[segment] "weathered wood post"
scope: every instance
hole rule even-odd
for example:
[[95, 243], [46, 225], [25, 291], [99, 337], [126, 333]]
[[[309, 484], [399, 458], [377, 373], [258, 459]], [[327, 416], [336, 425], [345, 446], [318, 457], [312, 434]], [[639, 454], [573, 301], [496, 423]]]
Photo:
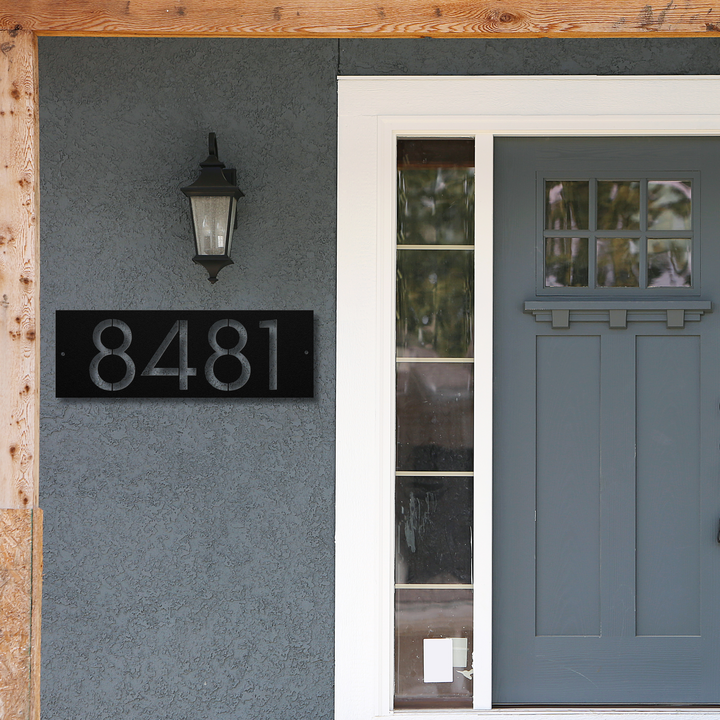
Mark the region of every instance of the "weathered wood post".
[[0, 717], [4, 720], [39, 720], [40, 620], [42, 566], [42, 514], [38, 504], [39, 352], [38, 219], [39, 182], [38, 165], [38, 98], [37, 39], [34, 33], [21, 30], [0, 30]]

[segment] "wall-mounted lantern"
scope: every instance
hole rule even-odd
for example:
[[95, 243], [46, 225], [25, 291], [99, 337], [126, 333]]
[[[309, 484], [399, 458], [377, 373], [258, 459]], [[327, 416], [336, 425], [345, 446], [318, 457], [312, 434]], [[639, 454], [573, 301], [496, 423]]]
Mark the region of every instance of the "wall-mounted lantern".
[[234, 263], [230, 257], [232, 245], [233, 230], [237, 227], [236, 208], [238, 199], [244, 195], [237, 186], [235, 169], [225, 167], [218, 157], [217, 142], [215, 133], [209, 133], [208, 139], [209, 151], [208, 159], [200, 163], [201, 170], [196, 182], [180, 189], [190, 200], [196, 250], [196, 254], [193, 261], [204, 266], [209, 274], [209, 281], [213, 283], [217, 282], [217, 274], [225, 266]]

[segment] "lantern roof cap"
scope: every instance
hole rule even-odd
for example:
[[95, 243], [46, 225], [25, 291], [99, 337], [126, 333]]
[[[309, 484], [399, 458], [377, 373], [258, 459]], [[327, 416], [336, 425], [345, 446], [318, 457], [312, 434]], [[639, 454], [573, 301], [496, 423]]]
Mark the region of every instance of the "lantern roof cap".
[[191, 184], [180, 189], [187, 196], [229, 196], [237, 199], [245, 195], [237, 186], [236, 177], [236, 170], [232, 168], [226, 168], [225, 164], [219, 160], [218, 155], [216, 135], [211, 132], [208, 136], [208, 147], [209, 155], [200, 165], [201, 169], [199, 177]]

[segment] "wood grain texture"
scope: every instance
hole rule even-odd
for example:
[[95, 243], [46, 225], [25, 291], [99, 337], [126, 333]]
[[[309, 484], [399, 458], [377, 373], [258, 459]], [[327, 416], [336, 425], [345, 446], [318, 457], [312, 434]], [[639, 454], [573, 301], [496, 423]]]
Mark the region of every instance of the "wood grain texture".
[[32, 522], [33, 526], [32, 539], [32, 584], [31, 599], [32, 603], [31, 612], [31, 657], [29, 697], [29, 720], [40, 720], [41, 636], [41, 620], [43, 565], [43, 511], [35, 506], [32, 511]]
[[40, 604], [42, 573], [42, 512], [38, 509], [0, 509], [0, 617], [2, 621], [0, 628], [0, 716], [5, 720], [39, 720], [40, 626]]
[[3, 381], [0, 385], [0, 508], [29, 508], [37, 505], [39, 394], [37, 375], [39, 367], [38, 316], [38, 155], [37, 38], [29, 31], [0, 31], [0, 209], [0, 360]]
[[591, 37], [699, 36], [720, 33], [720, 4], [687, 0], [679, 4], [669, 0], [655, 4], [642, 0], [525, 0], [470, 3], [466, 0], [359, 0], [340, 2], [329, 0], [296, 0], [292, 3], [281, 3], [277, 0], [215, 0], [211, 3], [205, 0], [28, 0], [0, 0], [0, 28], [11, 30], [21, 29], [49, 35], [136, 36], [331, 37]]

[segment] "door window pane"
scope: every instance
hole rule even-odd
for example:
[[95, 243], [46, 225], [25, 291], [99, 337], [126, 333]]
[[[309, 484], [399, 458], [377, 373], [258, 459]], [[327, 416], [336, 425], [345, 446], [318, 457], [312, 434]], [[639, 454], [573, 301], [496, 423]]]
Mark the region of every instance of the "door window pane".
[[691, 230], [691, 181], [664, 180], [648, 181], [648, 230]]
[[636, 181], [609, 181], [597, 180], [597, 230], [639, 229], [640, 207], [640, 183]]
[[597, 243], [597, 286], [602, 287], [639, 287], [639, 241], [625, 238], [598, 238]]
[[546, 221], [545, 228], [549, 230], [562, 230], [589, 229], [589, 181], [563, 181], [547, 180], [545, 184], [545, 200], [546, 210], [545, 215]]
[[691, 242], [689, 238], [660, 239], [648, 238], [648, 287], [691, 287]]
[[545, 287], [588, 287], [588, 238], [567, 238], [547, 237], [545, 241]]

